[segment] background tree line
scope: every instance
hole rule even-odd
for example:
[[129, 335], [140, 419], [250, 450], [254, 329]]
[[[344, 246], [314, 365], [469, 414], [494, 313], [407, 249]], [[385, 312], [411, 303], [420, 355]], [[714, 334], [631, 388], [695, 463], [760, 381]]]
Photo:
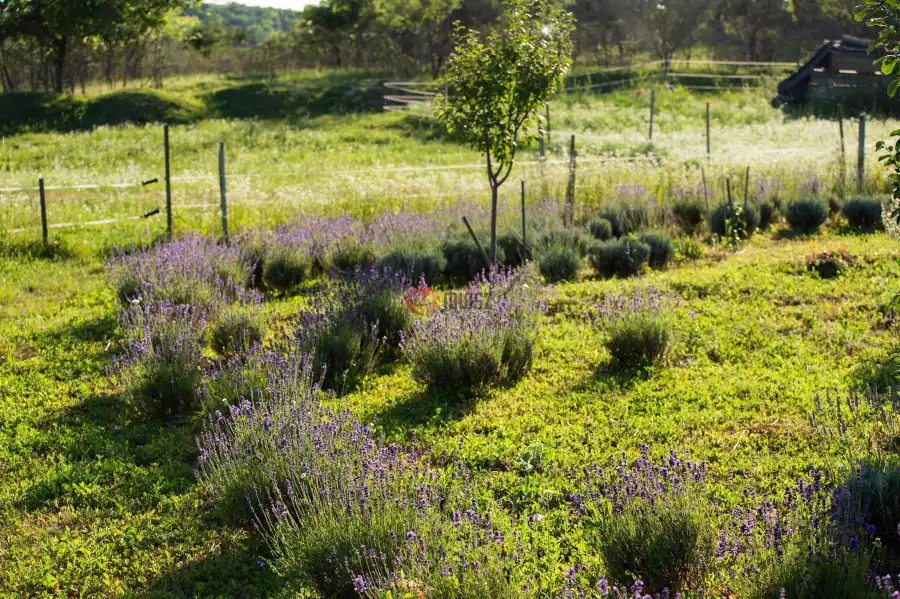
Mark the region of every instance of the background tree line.
[[[452, 48], [456, 21], [478, 30], [498, 21], [500, 8], [498, 0], [326, 0], [297, 12], [230, 4], [223, 6], [199, 4], [190, 0], [0, 0], [0, 84], [3, 90], [83, 91], [90, 83], [101, 82], [112, 88], [136, 83], [160, 86], [167, 75], [204, 72], [272, 74], [302, 67], [373, 69], [406, 75], [439, 73]], [[609, 66], [647, 59], [668, 60], [677, 55], [710, 55], [718, 59], [795, 61], [804, 58], [823, 40], [844, 34], [867, 35], [866, 28], [853, 20], [857, 0], [559, 0], [575, 16], [574, 57], [577, 66]]]

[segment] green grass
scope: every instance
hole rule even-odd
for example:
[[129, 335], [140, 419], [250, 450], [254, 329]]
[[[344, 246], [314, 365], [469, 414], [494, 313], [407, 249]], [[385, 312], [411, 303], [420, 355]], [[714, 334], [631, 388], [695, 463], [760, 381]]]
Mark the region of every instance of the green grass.
[[[345, 401], [390, 440], [415, 443], [435, 455], [445, 450], [458, 456], [501, 497], [514, 500], [522, 511], [544, 513], [554, 534], [572, 539], [579, 533], [565, 530], [562, 502], [575, 487], [581, 464], [605, 460], [609, 453], [635, 450], [641, 445], [682, 448], [709, 462], [713, 483], [726, 482], [735, 471], [762, 489], [779, 489], [813, 466], [831, 468], [839, 462], [840, 448], [812, 433], [805, 418], [815, 394], [883, 383], [898, 341], [879, 318], [879, 308], [895, 293], [900, 261], [896, 243], [880, 235], [842, 236], [830, 233], [810, 239], [781, 239], [759, 235], [739, 253], [710, 252], [707, 258], [648, 275], [643, 281], [583, 281], [556, 287], [550, 314], [539, 338], [533, 371], [512, 388], [496, 390], [479, 402], [459, 405], [414, 383], [406, 364], [374, 376]], [[196, 422], [154, 423], [135, 417], [120, 398], [121, 387], [104, 372], [120, 341], [116, 302], [95, 254], [65, 258], [0, 257], [0, 402], [0, 561], [4, 562], [0, 593], [12, 597], [53, 596], [300, 596], [256, 560], [266, 552], [247, 531], [227, 527], [209, 506], [194, 477]], [[621, 293], [638, 284], [654, 284], [682, 299], [675, 313], [675, 342], [665, 364], [643, 372], [617, 373], [603, 347], [601, 332], [585, 323], [582, 308], [608, 291]], [[802, 258], [823, 248], [845, 248], [859, 260], [841, 279], [821, 280], [804, 273]], [[542, 470], [525, 472], [515, 466], [524, 449], [540, 444], [544, 449]], [[290, 310], [289, 300], [273, 305], [275, 311]]]

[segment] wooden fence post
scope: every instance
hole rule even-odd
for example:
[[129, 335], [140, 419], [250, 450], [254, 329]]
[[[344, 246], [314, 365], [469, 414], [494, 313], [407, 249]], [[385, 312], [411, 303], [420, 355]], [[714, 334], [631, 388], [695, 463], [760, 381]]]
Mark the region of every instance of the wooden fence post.
[[166, 206], [166, 213], [167, 235], [171, 239], [173, 235], [173, 223], [172, 204], [171, 183], [170, 160], [169, 131], [169, 127], [167, 123], [164, 127], [164, 154]]
[[862, 193], [864, 189], [865, 179], [865, 149], [866, 127], [866, 120], [865, 116], [861, 116], [859, 122], [859, 137], [858, 160], [858, 192]]
[[710, 214], [709, 202], [707, 182], [705, 171], [705, 169], [701, 169], [703, 189], [706, 208], [706, 212], [707, 218]]
[[711, 136], [710, 113], [710, 103], [706, 103], [706, 143], [707, 155], [708, 161], [711, 157]]
[[550, 133], [551, 129], [550, 112], [550, 105], [548, 101], [545, 106], [546, 120], [546, 126], [545, 130], [547, 133], [547, 140], [548, 146], [551, 142], [551, 137]]
[[845, 136], [843, 119], [842, 116], [839, 120], [839, 127], [841, 147], [840, 156], [840, 166], [841, 188], [841, 198], [846, 198], [846, 151]]
[[223, 236], [223, 240], [227, 245], [228, 241], [228, 218], [227, 211], [226, 188], [225, 162], [224, 143], [220, 143], [218, 160], [219, 168], [220, 193], [221, 197], [221, 212]]
[[575, 194], [576, 172], [577, 165], [576, 162], [576, 156], [575, 141], [576, 137], [573, 133], [570, 140], [569, 163], [569, 175], [566, 193], [566, 214], [569, 226], [574, 225], [574, 210]]
[[43, 177], [39, 177], [39, 184], [40, 211], [41, 217], [42, 240], [45, 247], [48, 243], [48, 227], [46, 205], [46, 200], [44, 180]]
[[542, 132], [538, 138], [538, 142], [539, 158], [540, 161], [544, 161], [546, 158], [546, 152], [544, 136]]
[[651, 90], [650, 105], [649, 131], [649, 140], [652, 145], [653, 138], [654, 117], [655, 107], [655, 90]]
[[750, 172], [750, 168], [748, 165], [746, 172], [745, 183], [744, 206], [744, 211], [746, 212], [748, 206], [749, 198], [749, 186]]

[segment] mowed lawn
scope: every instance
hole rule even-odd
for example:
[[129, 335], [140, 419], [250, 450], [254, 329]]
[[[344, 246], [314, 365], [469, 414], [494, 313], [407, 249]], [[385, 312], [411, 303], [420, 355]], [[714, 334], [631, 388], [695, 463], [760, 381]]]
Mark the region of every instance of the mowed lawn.
[[[567, 496], [578, 488], [581, 468], [621, 451], [634, 454], [642, 444], [685, 451], [708, 462], [713, 482], [737, 481], [721, 488], [724, 502], [744, 484], [774, 493], [814, 467], [827, 468], [838, 464], [840, 448], [812, 428], [807, 417], [817, 398], [875, 386], [884, 387], [897, 380], [897, 337], [885, 308], [900, 281], [900, 245], [881, 234], [855, 235], [831, 232], [806, 239], [778, 233], [759, 235], [737, 252], [708, 246], [706, 256], [639, 279], [599, 281], [585, 273], [581, 282], [554, 287], [533, 370], [512, 388], [494, 390], [477, 402], [460, 403], [440, 393], [428, 393], [412, 381], [408, 366], [396, 363], [365, 382], [360, 390], [341, 400], [388, 439], [415, 447], [437, 458], [443, 453], [456, 457], [490, 483], [491, 492], [524, 513], [542, 514], [547, 530], [576, 551], [587, 551], [567, 521]], [[133, 414], [119, 397], [121, 388], [108, 369], [121, 344], [117, 302], [104, 277], [102, 257], [87, 252], [53, 258], [8, 254], [0, 258], [0, 593], [10, 597], [102, 596], [216, 597], [313, 596], [288, 586], [265, 563], [266, 551], [248, 531], [231, 528], [211, 509], [195, 477], [197, 421], [153, 422]], [[599, 332], [585, 315], [604, 293], [629, 293], [650, 284], [677, 296], [676, 341], [664, 364], [649, 371], [625, 372], [612, 369]], [[825, 249], [846, 249], [856, 264], [841, 278], [824, 281], [806, 271], [804, 258]], [[520, 455], [537, 447], [544, 452], [539, 468], [524, 468]], [[280, 315], [296, 310], [290, 299], [270, 305]]]

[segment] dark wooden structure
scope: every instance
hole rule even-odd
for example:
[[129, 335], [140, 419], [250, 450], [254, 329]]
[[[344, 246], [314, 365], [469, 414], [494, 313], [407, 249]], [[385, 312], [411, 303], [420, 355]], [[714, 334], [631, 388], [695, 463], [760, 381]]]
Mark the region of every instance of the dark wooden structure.
[[824, 42], [816, 51], [813, 57], [788, 78], [779, 84], [773, 104], [777, 106], [812, 104], [819, 106], [842, 107], [850, 112], [891, 109], [896, 110], [896, 103], [888, 99], [887, 90], [891, 77], [884, 76], [874, 62], [879, 56], [878, 52], [869, 53], [870, 40], [845, 35], [840, 40]]

